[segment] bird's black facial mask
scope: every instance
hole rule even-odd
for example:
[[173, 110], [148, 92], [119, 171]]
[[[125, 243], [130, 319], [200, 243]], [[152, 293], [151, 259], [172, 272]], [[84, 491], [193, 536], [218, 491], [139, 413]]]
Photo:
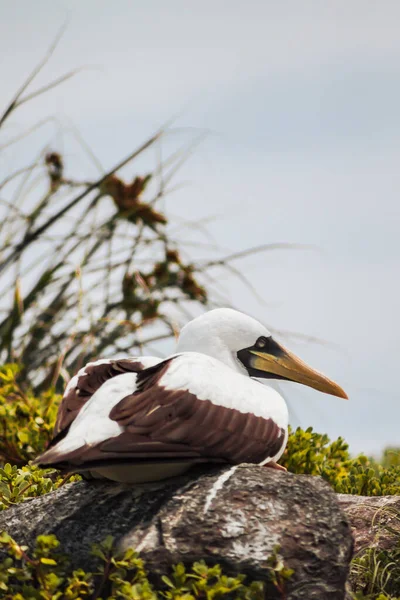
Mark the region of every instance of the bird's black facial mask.
[[271, 336], [267, 337], [261, 336], [263, 337], [258, 338], [256, 342], [253, 346], [237, 351], [237, 357], [246, 369], [248, 372], [250, 377], [264, 378], [269, 379], [278, 379], [285, 380], [287, 377], [260, 369], [256, 367], [257, 358], [254, 352], [259, 352], [271, 356], [271, 360], [274, 357], [278, 358], [283, 356], [285, 352], [284, 350]]
[[286, 380], [304, 384], [317, 390], [343, 398], [348, 397], [340, 386], [317, 371], [308, 366], [308, 365], [273, 339], [272, 336], [267, 337], [261, 336], [257, 340], [253, 346], [242, 349], [237, 352], [237, 356], [248, 372], [251, 377]]

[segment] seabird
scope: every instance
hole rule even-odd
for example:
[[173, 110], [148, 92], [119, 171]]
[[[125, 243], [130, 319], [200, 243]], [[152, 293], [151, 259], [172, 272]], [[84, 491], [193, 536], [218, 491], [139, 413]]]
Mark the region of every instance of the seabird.
[[196, 463], [223, 462], [232, 464], [253, 463], [278, 468], [277, 462], [285, 449], [288, 433], [288, 410], [284, 399], [276, 389], [262, 383], [258, 379], [277, 379], [298, 382], [332, 395], [348, 398], [341, 387], [306, 364], [276, 341], [262, 324], [241, 312], [226, 308], [212, 310], [192, 320], [181, 331], [177, 347], [177, 353], [163, 360], [153, 357], [107, 360], [90, 363], [76, 374], [68, 384], [59, 409], [54, 437], [46, 451], [34, 461], [39, 465], [122, 482], [144, 482], [160, 480], [183, 473]]

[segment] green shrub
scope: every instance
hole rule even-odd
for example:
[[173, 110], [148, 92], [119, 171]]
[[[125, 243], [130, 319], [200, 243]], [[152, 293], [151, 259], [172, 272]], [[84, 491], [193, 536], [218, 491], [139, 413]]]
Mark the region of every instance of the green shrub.
[[[58, 407], [61, 396], [49, 390], [38, 396], [22, 389], [18, 382], [19, 365], [10, 364], [0, 367], [0, 425], [2, 433], [0, 437], [0, 492], [0, 510], [27, 499], [45, 494], [56, 489], [67, 480], [53, 469], [42, 469], [27, 463], [39, 453], [43, 451], [51, 438]], [[78, 475], [68, 477], [69, 482], [81, 479]]]
[[400, 466], [400, 449], [397, 447], [388, 447], [384, 449], [383, 455], [380, 461], [384, 467], [396, 466]]
[[7, 463], [0, 470], [0, 510], [5, 509], [15, 504], [28, 499], [42, 495], [55, 490], [67, 481], [77, 481], [82, 478], [78, 475], [63, 477], [55, 469], [42, 469], [36, 466], [29, 465], [19, 468], [15, 465], [11, 465]]
[[371, 496], [400, 494], [400, 464], [386, 467], [371, 458], [361, 455], [355, 458], [351, 457], [347, 445], [341, 437], [332, 443], [327, 435], [316, 433], [311, 427], [305, 430], [298, 428], [290, 434], [285, 452], [280, 462], [291, 472], [301, 474], [319, 475], [328, 481], [337, 493], [341, 493]]
[[[246, 583], [244, 575], [230, 577], [223, 574], [220, 565], [209, 567], [203, 561], [195, 562], [189, 570], [182, 564], [175, 565], [168, 576], [163, 576], [156, 587], [150, 580], [143, 561], [134, 550], [129, 549], [123, 553], [116, 553], [111, 535], [101, 544], [93, 546], [92, 551], [98, 562], [98, 569], [92, 573], [80, 569], [72, 571], [69, 559], [61, 553], [59, 541], [54, 535], [39, 536], [35, 547], [31, 553], [27, 547], [18, 545], [8, 534], [4, 533], [0, 535], [0, 545], [7, 551], [7, 556], [0, 564], [0, 591], [4, 600], [21, 600], [28, 599], [55, 600], [62, 599], [71, 600], [85, 598], [91, 599], [106, 598], [110, 600], [120, 598], [139, 600], [156, 600], [162, 598], [169, 600], [193, 600], [204, 597], [208, 600], [230, 599], [241, 600], [262, 600], [265, 596], [263, 583], [258, 581]], [[271, 558], [270, 572], [271, 576], [270, 580], [283, 592], [284, 581], [291, 575], [291, 571], [284, 568], [278, 554]]]
[[0, 442], [0, 462], [7, 462], [20, 466], [25, 464], [43, 450], [51, 439], [59, 402], [62, 397], [50, 389], [38, 396], [33, 395], [30, 391], [22, 389], [18, 382], [18, 375], [21, 370], [21, 366], [14, 364], [8, 364], [0, 368], [0, 425], [1, 429]]

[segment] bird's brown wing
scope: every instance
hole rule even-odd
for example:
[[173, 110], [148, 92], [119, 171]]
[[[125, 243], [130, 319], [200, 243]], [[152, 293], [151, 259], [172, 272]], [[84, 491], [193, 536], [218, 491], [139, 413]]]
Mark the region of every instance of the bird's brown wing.
[[54, 432], [55, 437], [62, 431], [68, 428], [74, 420], [81, 409], [101, 386], [105, 382], [115, 376], [124, 373], [132, 372], [137, 373], [145, 368], [145, 366], [140, 359], [131, 358], [133, 359], [105, 360], [89, 363], [83, 368], [72, 378], [65, 391], [59, 407]]
[[194, 462], [213, 461], [224, 461], [234, 464], [245, 462], [258, 463], [277, 455], [285, 441], [285, 430], [281, 428], [271, 419], [267, 419], [215, 404], [209, 399], [200, 399], [188, 389], [168, 389], [162, 385], [162, 379], [174, 358], [138, 373], [136, 391], [126, 396], [113, 407], [108, 417], [121, 425], [122, 433], [94, 445], [84, 445], [66, 455], [59, 454], [56, 446], [44, 454], [46, 464], [66, 468], [87, 469], [94, 466], [125, 462], [141, 462], [181, 460]]

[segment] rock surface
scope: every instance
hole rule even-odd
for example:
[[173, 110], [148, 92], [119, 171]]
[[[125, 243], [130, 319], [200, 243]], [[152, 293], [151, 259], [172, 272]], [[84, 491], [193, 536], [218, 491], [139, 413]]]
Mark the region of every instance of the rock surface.
[[390, 496], [370, 497], [339, 494], [337, 496], [340, 505], [348, 517], [352, 530], [355, 541], [355, 554], [361, 553], [367, 548], [375, 547], [381, 549], [390, 550], [398, 546], [400, 537], [400, 496]]
[[[247, 465], [235, 467], [219, 467], [206, 471], [199, 469], [186, 476], [163, 482], [132, 487], [109, 483], [83, 482], [68, 484], [55, 492], [19, 505], [0, 513], [0, 530], [6, 529], [19, 543], [32, 544], [39, 533], [54, 533], [61, 540], [65, 552], [71, 555], [74, 565], [89, 569], [94, 566], [89, 551], [91, 544], [103, 540], [107, 534], [113, 535], [121, 547], [133, 546], [139, 551], [152, 573], [163, 573], [170, 565], [181, 561], [187, 564], [203, 558], [210, 564], [218, 562], [230, 573], [245, 573], [253, 580], [268, 580], [268, 559], [278, 544], [286, 567], [294, 568], [294, 575], [286, 582], [284, 596], [287, 600], [342, 600], [345, 596], [345, 586], [353, 544], [349, 525], [329, 485], [319, 478], [289, 474]], [[267, 584], [267, 598], [271, 600], [284, 597], [276, 589]]]

